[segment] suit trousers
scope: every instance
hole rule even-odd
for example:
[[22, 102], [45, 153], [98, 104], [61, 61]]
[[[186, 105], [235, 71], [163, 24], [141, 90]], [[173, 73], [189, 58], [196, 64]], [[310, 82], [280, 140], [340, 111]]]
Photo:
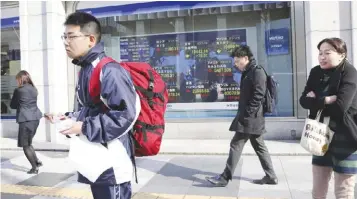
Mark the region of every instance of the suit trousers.
[[222, 175], [228, 180], [231, 180], [237, 165], [240, 159], [244, 146], [248, 139], [250, 140], [251, 144], [257, 155], [260, 161], [262, 167], [267, 177], [276, 178], [276, 175], [272, 163], [270, 155], [263, 139], [263, 135], [259, 135], [251, 134], [236, 132], [230, 143], [230, 147], [229, 156], [227, 161], [226, 166]]

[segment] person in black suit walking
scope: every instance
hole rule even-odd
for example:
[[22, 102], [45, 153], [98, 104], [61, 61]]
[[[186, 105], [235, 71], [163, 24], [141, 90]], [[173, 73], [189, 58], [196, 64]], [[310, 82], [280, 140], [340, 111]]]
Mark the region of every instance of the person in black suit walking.
[[10, 106], [12, 109], [16, 109], [16, 121], [19, 125], [18, 140], [18, 147], [22, 147], [24, 152], [32, 167], [27, 173], [30, 174], [37, 174], [41, 165], [42, 167], [42, 162], [38, 159], [34, 149], [32, 145], [32, 140], [36, 133], [36, 131], [39, 125], [39, 122], [42, 117], [42, 113], [39, 109], [37, 105], [37, 101], [38, 91], [34, 85], [29, 73], [23, 69], [16, 75], [16, 79], [19, 87], [15, 89], [11, 101]]
[[249, 46], [239, 46], [231, 53], [234, 60], [234, 64], [237, 69], [242, 72], [240, 87], [240, 91], [239, 108], [236, 116], [231, 124], [229, 130], [235, 132], [230, 144], [229, 156], [226, 162], [226, 166], [224, 170], [221, 174], [211, 177], [206, 178], [209, 182], [216, 186], [225, 187], [232, 178], [237, 165], [239, 161], [245, 145], [249, 139], [259, 159], [265, 174], [264, 178], [252, 181], [256, 184], [269, 184], [274, 185], [278, 184], [278, 179], [275, 173], [270, 155], [262, 135], [266, 133], [263, 105], [265, 98], [267, 86], [267, 76], [262, 67], [258, 65]]

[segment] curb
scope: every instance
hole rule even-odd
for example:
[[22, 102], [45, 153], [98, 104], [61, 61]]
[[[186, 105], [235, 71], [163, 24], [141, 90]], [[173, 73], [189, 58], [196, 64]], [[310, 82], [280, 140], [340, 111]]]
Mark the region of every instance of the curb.
[[[223, 156], [229, 155], [229, 153], [222, 153], [216, 152], [218, 153], [206, 152], [159, 152], [159, 155], [197, 155], [218, 156], [222, 155]], [[307, 153], [270, 153], [271, 156], [311, 156], [311, 154]], [[69, 149], [35, 149], [35, 151], [44, 152], [69, 152]], [[0, 150], [3, 151], [24, 151], [20, 148], [1, 148]], [[243, 151], [242, 155], [249, 156], [256, 156], [256, 153], [246, 152], [244, 153]]]
[[[228, 153], [212, 153], [194, 152], [162, 152], [158, 154], [165, 155], [212, 155], [212, 156], [216, 155], [220, 155], [225, 156], [230, 154]], [[270, 153], [270, 156], [311, 156], [311, 154], [303, 153]], [[244, 153], [243, 151], [242, 155], [247, 156], [257, 156], [256, 153], [250, 153], [248, 152]]]
[[[69, 152], [69, 149], [35, 149], [35, 151], [48, 152]], [[1, 148], [0, 151], [23, 151], [23, 149], [21, 148]]]

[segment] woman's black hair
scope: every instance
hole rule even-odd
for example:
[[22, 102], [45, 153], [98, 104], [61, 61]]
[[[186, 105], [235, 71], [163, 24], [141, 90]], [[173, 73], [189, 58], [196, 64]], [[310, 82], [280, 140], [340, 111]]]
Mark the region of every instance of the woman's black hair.
[[339, 38], [334, 37], [332, 38], [326, 38], [319, 42], [319, 44], [317, 46], [318, 50], [320, 50], [320, 48], [323, 43], [327, 43], [331, 45], [336, 51], [337, 53], [341, 54], [345, 54], [345, 58], [347, 58], [347, 48], [346, 44], [343, 40]]

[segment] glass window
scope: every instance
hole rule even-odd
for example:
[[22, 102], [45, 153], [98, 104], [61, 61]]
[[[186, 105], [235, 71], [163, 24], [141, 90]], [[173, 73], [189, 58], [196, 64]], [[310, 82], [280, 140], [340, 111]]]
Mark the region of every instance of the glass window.
[[[269, 3], [255, 2], [212, 2], [206, 6], [171, 11], [168, 7], [160, 10], [160, 7], [146, 8], [147, 13], [129, 14], [120, 14], [113, 16], [100, 18], [104, 31], [103, 39], [105, 44], [107, 54], [118, 60], [127, 61], [142, 61], [150, 63], [162, 76], [168, 85], [169, 99], [167, 118], [196, 118], [219, 117], [232, 117], [236, 115], [239, 101], [240, 91], [239, 87], [241, 74], [233, 65], [233, 60], [229, 55], [235, 47], [241, 45], [249, 45], [259, 65], [263, 66], [269, 74], [274, 76], [279, 84], [279, 99], [274, 113], [269, 116], [276, 117], [286, 117], [293, 116], [293, 86], [291, 38], [290, 2]], [[170, 4], [178, 4], [181, 2], [172, 2]], [[137, 11], [142, 10], [138, 5]]]
[[[2, 24], [1, 33], [1, 119], [8, 118], [14, 118], [16, 111], [10, 108], [10, 103], [13, 92], [16, 87], [17, 89], [17, 84], [15, 78], [16, 74], [21, 70], [20, 53], [20, 35], [19, 27], [15, 25], [10, 27], [3, 27], [7, 24]], [[2, 22], [7, 21], [2, 19]]]

